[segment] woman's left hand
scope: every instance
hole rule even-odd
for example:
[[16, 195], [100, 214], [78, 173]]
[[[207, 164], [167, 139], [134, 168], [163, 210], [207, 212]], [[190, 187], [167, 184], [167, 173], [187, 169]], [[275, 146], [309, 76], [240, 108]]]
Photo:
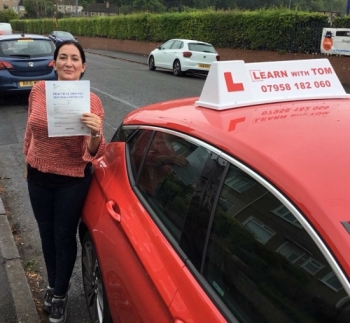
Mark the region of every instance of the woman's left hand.
[[80, 119], [83, 124], [85, 125], [91, 130], [91, 134], [93, 134], [94, 135], [99, 133], [101, 128], [101, 120], [99, 116], [95, 114], [91, 113], [84, 113]]

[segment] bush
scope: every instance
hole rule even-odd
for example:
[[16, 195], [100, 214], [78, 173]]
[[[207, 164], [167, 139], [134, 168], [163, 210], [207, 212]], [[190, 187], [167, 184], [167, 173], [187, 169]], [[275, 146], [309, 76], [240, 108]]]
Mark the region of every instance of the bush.
[[[53, 29], [66, 30], [77, 36], [104, 37], [119, 39], [127, 39], [140, 41], [161, 42], [174, 38], [195, 39], [212, 43], [215, 47], [273, 51], [282, 52], [313, 53], [319, 52], [322, 32], [323, 28], [328, 26], [328, 16], [321, 13], [313, 13], [284, 9], [264, 9], [253, 11], [230, 10], [226, 11], [216, 11], [212, 9], [183, 12], [170, 12], [161, 14], [147, 13], [137, 13], [126, 15], [92, 18], [68, 18], [58, 19], [58, 27]], [[14, 30], [19, 26], [24, 27], [27, 32], [51, 33], [54, 20], [42, 19], [40, 20], [11, 20]], [[350, 18], [335, 18], [337, 24], [350, 25]]]

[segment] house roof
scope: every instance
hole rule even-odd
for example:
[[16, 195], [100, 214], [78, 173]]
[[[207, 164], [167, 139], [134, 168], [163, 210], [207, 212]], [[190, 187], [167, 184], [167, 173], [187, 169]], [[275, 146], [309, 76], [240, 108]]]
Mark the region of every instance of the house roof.
[[85, 12], [92, 12], [111, 13], [118, 13], [118, 6], [114, 4], [109, 3], [109, 8], [106, 7], [106, 4], [102, 3], [95, 3], [90, 5], [83, 10]]

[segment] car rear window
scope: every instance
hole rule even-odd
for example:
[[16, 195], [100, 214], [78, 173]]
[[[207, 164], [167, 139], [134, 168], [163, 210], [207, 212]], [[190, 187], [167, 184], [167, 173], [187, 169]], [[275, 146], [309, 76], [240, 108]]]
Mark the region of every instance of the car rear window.
[[9, 57], [27, 55], [31, 57], [52, 56], [54, 52], [55, 48], [54, 44], [50, 41], [43, 39], [14, 39], [10, 40], [4, 40], [0, 42], [0, 56], [5, 57]]
[[68, 32], [58, 31], [57, 30], [56, 36], [59, 37], [74, 38], [72, 34]]
[[216, 51], [212, 45], [197, 43], [189, 43], [188, 46], [190, 51], [204, 52], [211, 53], [216, 53]]

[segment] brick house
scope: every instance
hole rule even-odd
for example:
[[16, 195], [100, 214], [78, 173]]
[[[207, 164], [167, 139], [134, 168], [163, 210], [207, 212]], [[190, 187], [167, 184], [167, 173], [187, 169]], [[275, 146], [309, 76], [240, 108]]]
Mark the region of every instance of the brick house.
[[119, 7], [115, 4], [110, 4], [108, 0], [104, 3], [95, 3], [90, 5], [82, 11], [82, 16], [88, 16], [86, 17], [95, 16], [107, 16], [118, 15], [119, 13]]

